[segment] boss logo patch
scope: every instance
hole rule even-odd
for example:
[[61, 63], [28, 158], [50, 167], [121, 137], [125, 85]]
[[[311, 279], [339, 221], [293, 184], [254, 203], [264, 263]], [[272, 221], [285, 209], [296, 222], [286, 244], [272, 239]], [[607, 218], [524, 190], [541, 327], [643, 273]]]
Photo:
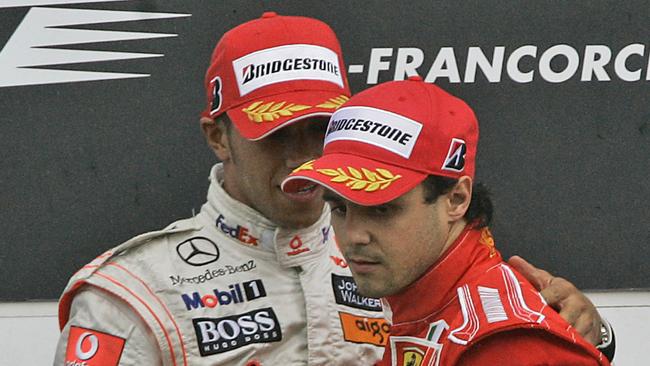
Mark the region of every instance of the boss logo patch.
[[264, 308], [241, 314], [219, 318], [197, 318], [192, 320], [197, 338], [199, 349], [201, 356], [207, 356], [227, 352], [250, 344], [259, 343], [267, 343], [281, 341], [282, 337], [281, 329], [277, 318], [272, 308]]

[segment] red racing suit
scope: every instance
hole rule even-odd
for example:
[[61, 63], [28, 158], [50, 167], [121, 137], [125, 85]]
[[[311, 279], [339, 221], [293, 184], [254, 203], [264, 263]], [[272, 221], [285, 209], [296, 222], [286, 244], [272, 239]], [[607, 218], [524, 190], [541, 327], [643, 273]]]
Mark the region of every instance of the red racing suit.
[[393, 323], [383, 359], [377, 365], [388, 366], [493, 365], [505, 366], [510, 365], [609, 365], [608, 360], [593, 346], [587, 342], [544, 301], [538, 291], [517, 272], [504, 263], [487, 228], [478, 229], [468, 226], [459, 237], [428, 272], [401, 293], [383, 299], [385, 313]]

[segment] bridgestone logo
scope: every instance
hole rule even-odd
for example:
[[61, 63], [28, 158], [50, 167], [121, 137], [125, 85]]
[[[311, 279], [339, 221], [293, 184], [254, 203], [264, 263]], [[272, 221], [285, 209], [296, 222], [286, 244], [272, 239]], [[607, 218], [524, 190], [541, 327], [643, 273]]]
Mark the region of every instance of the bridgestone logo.
[[320, 46], [299, 44], [275, 47], [255, 52], [233, 61], [233, 67], [241, 97], [259, 88], [275, 83], [298, 80], [319, 80], [333, 83], [343, 88], [343, 81], [338, 56], [334, 51]]
[[381, 303], [379, 299], [361, 296], [357, 291], [357, 286], [352, 277], [350, 276], [340, 276], [332, 273], [332, 285], [336, 303], [347, 306], [360, 309], [372, 311], [382, 311]]
[[281, 328], [278, 320], [272, 308], [264, 308], [249, 312], [232, 316], [219, 318], [196, 318], [192, 320], [193, 322], [198, 342], [198, 346], [201, 356], [207, 356], [221, 353], [233, 350], [250, 344], [276, 342], [282, 340]]
[[417, 140], [422, 127], [420, 123], [408, 118], [391, 112], [369, 107], [345, 107], [334, 113], [330, 121], [324, 144], [339, 140], [351, 140], [371, 144], [390, 151], [408, 159]]

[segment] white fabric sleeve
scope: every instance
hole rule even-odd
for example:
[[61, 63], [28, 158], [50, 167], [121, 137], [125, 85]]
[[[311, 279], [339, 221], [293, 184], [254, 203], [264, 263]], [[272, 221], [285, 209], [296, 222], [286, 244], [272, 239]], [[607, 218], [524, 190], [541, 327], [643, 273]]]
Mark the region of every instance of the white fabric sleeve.
[[61, 333], [57, 346], [53, 366], [65, 366], [65, 360], [69, 334], [71, 326], [86, 328], [105, 333], [125, 339], [124, 347], [118, 366], [125, 366], [137, 365], [142, 366], [159, 366], [163, 364], [161, 358], [159, 347], [153, 334], [143, 320], [122, 300], [98, 289], [86, 286], [76, 294], [71, 304], [70, 317]]

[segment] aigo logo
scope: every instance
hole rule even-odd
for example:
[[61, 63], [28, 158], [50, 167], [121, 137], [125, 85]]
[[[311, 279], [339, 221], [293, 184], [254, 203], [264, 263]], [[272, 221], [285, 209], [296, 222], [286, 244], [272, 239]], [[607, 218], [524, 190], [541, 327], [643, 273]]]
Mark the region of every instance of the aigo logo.
[[348, 341], [358, 343], [365, 343], [383, 347], [387, 342], [390, 331], [390, 325], [382, 318], [363, 317], [343, 312], [339, 312], [339, 316], [345, 340]]

